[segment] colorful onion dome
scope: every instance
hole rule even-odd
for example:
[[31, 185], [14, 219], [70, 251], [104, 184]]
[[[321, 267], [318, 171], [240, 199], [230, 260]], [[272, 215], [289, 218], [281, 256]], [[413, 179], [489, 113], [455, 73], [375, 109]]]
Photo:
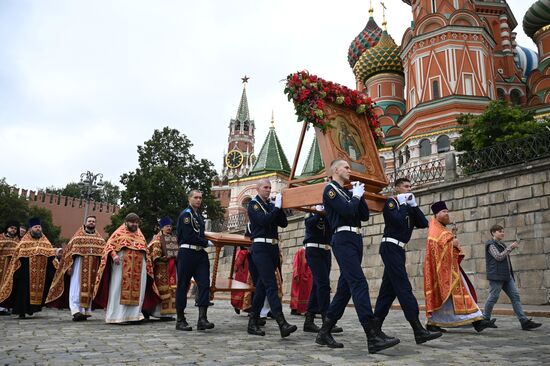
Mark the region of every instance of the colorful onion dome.
[[523, 22], [523, 28], [527, 36], [532, 38], [536, 32], [542, 28], [550, 25], [550, 0], [538, 0], [528, 9], [524, 17]]
[[363, 82], [375, 74], [386, 72], [403, 74], [403, 68], [400, 56], [400, 48], [388, 33], [384, 30], [378, 43], [373, 47], [365, 51], [360, 57], [353, 69], [357, 79]]
[[523, 77], [527, 77], [531, 71], [538, 67], [538, 56], [537, 52], [527, 48], [518, 45], [516, 48], [517, 53], [516, 60], [517, 65], [523, 70]]
[[382, 33], [382, 29], [378, 26], [372, 15], [372, 10], [373, 9], [369, 10], [370, 16], [368, 21], [365, 27], [353, 41], [352, 41], [348, 50], [348, 61], [352, 69], [361, 55], [368, 49], [375, 46], [378, 42], [380, 38]]

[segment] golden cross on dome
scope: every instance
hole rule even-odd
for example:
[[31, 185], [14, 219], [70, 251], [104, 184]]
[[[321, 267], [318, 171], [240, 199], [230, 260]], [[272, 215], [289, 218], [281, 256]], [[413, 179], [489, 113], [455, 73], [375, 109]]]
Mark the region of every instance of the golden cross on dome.
[[386, 25], [387, 25], [386, 19], [385, 16], [385, 12], [387, 9], [384, 2], [382, 0], [380, 3], [382, 7], [383, 16], [383, 20], [382, 24], [384, 32], [385, 31], [387, 31]]
[[370, 0], [369, 14], [371, 18], [372, 16], [373, 18], [373, 11], [372, 0]]
[[245, 76], [241, 78], [243, 84], [246, 84], [250, 78], [246, 75]]

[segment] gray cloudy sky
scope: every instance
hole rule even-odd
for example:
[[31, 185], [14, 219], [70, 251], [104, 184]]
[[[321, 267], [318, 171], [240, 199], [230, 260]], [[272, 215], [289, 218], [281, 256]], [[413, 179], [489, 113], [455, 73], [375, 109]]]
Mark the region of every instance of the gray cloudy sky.
[[[125, 0], [64, 1], [58, 0], [0, 0], [0, 155], [3, 161], [0, 173], [10, 184], [32, 189], [77, 181], [82, 171], [104, 172], [105, 178], [119, 184], [120, 175], [137, 167], [137, 145], [150, 138], [154, 129], [170, 126], [186, 134], [194, 144], [193, 152], [197, 157], [211, 159], [219, 170], [227, 140], [229, 119], [235, 116], [242, 89], [240, 78], [245, 74], [251, 77], [247, 88], [250, 111], [256, 123], [256, 153], [260, 148], [268, 130], [272, 109], [275, 113], [276, 129], [288, 158], [292, 162], [300, 127], [295, 118], [293, 107], [286, 99], [281, 80], [294, 71], [305, 69], [324, 78], [354, 87], [354, 78], [347, 61], [347, 51], [350, 43], [367, 22], [369, 2], [365, 0], [332, 1], [328, 0], [235, 0], [227, 1]], [[409, 6], [398, 0], [387, 0], [389, 32], [398, 44], [412, 17]], [[508, 0], [519, 24], [516, 30], [519, 44], [537, 49], [521, 28], [522, 18], [532, 1]], [[379, 1], [375, 1], [375, 20], [381, 25], [382, 17]]]

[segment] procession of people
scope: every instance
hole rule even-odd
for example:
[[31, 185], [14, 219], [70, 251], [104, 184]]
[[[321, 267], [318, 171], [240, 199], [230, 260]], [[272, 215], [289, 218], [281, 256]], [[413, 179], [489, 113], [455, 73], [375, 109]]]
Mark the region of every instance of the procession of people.
[[[399, 344], [401, 339], [385, 334], [382, 327], [393, 303], [397, 298], [406, 319], [410, 323], [416, 344], [436, 340], [451, 327], [472, 325], [477, 332], [498, 327], [490, 315], [502, 289], [510, 297], [522, 329], [530, 330], [542, 326], [525, 316], [520, 301], [508, 256], [519, 244], [503, 244], [503, 226], [496, 225], [491, 228], [492, 239], [486, 243], [487, 275], [492, 287], [483, 311], [477, 304], [476, 290], [460, 264], [464, 256], [456, 231], [452, 229], [449, 210], [444, 201], [431, 203], [432, 217], [428, 220], [419, 207], [408, 179], [400, 178], [393, 183], [396, 195], [388, 198], [383, 208], [384, 230], [380, 245], [380, 254], [384, 267], [379, 293], [373, 309], [369, 292], [369, 284], [362, 267], [363, 253], [362, 223], [370, 219], [364, 184], [350, 181], [350, 165], [346, 160], [336, 159], [330, 166], [332, 177], [325, 187], [322, 201], [305, 217], [303, 247], [298, 250], [293, 262], [291, 301], [292, 314], [305, 314], [303, 332], [315, 334], [311, 341], [330, 348], [344, 348], [332, 335], [345, 331], [337, 325], [351, 299], [367, 341], [368, 353], [376, 353]], [[28, 232], [20, 237], [19, 222], [9, 222], [0, 237], [0, 313], [24, 318], [42, 310], [43, 306], [69, 310], [74, 322], [84, 322], [93, 315], [92, 309], [105, 309], [105, 323], [130, 324], [154, 318], [175, 321], [175, 330], [192, 332], [193, 326], [186, 319], [187, 298], [192, 279], [196, 283], [198, 315], [196, 330], [213, 330], [215, 326], [207, 317], [210, 300], [210, 261], [206, 249], [213, 244], [206, 238], [204, 218], [201, 214], [202, 192], [192, 188], [187, 197], [188, 205], [177, 218], [175, 229], [171, 217], [159, 218], [160, 230], [148, 244], [140, 229], [140, 216], [131, 212], [106, 241], [98, 232], [95, 216], [89, 216], [64, 248], [54, 248], [43, 233], [39, 217], [30, 219]], [[231, 304], [237, 313], [247, 312], [249, 317], [246, 332], [251, 335], [266, 336], [266, 323], [260, 315], [268, 310], [276, 321], [282, 339], [299, 330], [285, 319], [282, 302], [282, 271], [279, 229], [289, 225], [280, 193], [271, 198], [271, 181], [262, 178], [257, 184], [257, 194], [249, 203], [247, 232], [252, 245], [240, 247], [235, 260], [235, 279], [253, 284], [254, 292], [242, 291], [232, 293]], [[427, 322], [425, 328], [419, 317], [419, 307], [405, 268], [407, 244], [415, 228], [428, 229], [424, 267], [424, 289]], [[339, 266], [337, 286], [331, 300], [330, 274], [333, 254]], [[315, 324], [316, 314], [322, 322]]]

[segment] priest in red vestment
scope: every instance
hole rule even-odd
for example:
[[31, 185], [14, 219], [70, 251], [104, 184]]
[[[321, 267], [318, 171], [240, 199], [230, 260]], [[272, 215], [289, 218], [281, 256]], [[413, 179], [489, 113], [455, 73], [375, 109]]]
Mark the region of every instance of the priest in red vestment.
[[160, 301], [158, 290], [154, 282], [153, 268], [151, 260], [147, 255], [147, 243], [139, 228], [139, 216], [133, 212], [126, 216], [125, 221], [111, 236], [108, 240], [103, 253], [94, 289], [93, 302], [94, 308], [105, 308], [106, 323], [126, 323], [144, 320], [142, 309], [152, 311]]
[[30, 315], [41, 310], [44, 303], [58, 264], [56, 256], [61, 250], [56, 250], [43, 233], [40, 218], [30, 218], [29, 223], [29, 230], [18, 244], [14, 252], [0, 291], [0, 306], [13, 309], [11, 314], [18, 314], [20, 318], [25, 318], [26, 314]]
[[46, 300], [46, 305], [62, 309], [69, 308], [73, 317], [73, 321], [84, 321], [91, 316], [91, 304], [94, 287], [101, 258], [106, 244], [104, 239], [96, 230], [96, 216], [88, 216], [84, 225], [79, 228], [65, 247], [62, 259], [53, 281]]
[[424, 267], [424, 288], [428, 331], [445, 331], [440, 327], [455, 327], [468, 324], [472, 324], [476, 331], [480, 332], [488, 327], [493, 327], [492, 323], [484, 318], [476, 302], [477, 298], [472, 284], [463, 270], [460, 264], [464, 257], [460, 244], [453, 231], [446, 226], [450, 224], [449, 211], [444, 201], [434, 203], [431, 207], [434, 217], [430, 220], [429, 224]]
[[161, 301], [156, 307], [152, 313], [145, 313], [146, 316], [152, 316], [164, 320], [176, 320], [172, 315], [176, 315], [176, 295], [177, 281], [176, 258], [178, 253], [179, 247], [176, 236], [171, 234], [173, 230], [172, 221], [169, 217], [164, 217], [159, 221], [160, 232], [155, 235], [148, 246], [148, 254], [153, 264], [153, 271], [156, 285], [160, 295]]
[[293, 264], [293, 272], [291, 290], [291, 298], [290, 305], [293, 314], [305, 314], [307, 311], [308, 303], [313, 283], [313, 277], [305, 256], [305, 248], [301, 247], [295, 254]]
[[[7, 223], [5, 232], [0, 235], [0, 289], [2, 286], [4, 278], [7, 273], [10, 262], [20, 238], [18, 234], [19, 230], [19, 223], [15, 221], [11, 221]], [[11, 313], [9, 309], [0, 307], [0, 315], [8, 315]]]

